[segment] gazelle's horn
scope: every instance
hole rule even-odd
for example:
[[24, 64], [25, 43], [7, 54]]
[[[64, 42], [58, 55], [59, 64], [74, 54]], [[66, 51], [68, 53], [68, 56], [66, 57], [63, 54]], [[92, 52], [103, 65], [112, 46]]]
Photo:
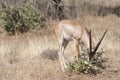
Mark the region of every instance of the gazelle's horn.
[[101, 43], [107, 31], [107, 28], [99, 42], [97, 44], [94, 50], [95, 51], [92, 51], [92, 47], [91, 40], [92, 42], [91, 37], [91, 29], [90, 32], [90, 49], [89, 60], [91, 60], [91, 59], [95, 54]]

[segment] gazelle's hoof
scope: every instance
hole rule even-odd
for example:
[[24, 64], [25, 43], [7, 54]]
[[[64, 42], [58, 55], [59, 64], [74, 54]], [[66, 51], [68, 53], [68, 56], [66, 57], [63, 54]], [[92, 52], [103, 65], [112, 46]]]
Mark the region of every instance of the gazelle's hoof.
[[66, 72], [66, 69], [62, 69], [62, 72]]
[[62, 72], [66, 72], [68, 67], [67, 65], [64, 67], [62, 67]]

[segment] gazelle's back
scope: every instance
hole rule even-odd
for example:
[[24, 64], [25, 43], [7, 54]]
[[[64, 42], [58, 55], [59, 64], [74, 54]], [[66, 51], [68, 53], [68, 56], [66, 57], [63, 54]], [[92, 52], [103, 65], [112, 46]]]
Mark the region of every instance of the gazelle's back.
[[[84, 27], [82, 27], [82, 25], [81, 26], [80, 23], [74, 20], [63, 20], [61, 21], [55, 26], [55, 32], [56, 32], [57, 36], [62, 36], [60, 34], [63, 34], [63, 37], [70, 39], [70, 38], [76, 38], [76, 39], [80, 39], [82, 37], [83, 31], [84, 29], [83, 29]], [[59, 35], [58, 35], [59, 34]]]

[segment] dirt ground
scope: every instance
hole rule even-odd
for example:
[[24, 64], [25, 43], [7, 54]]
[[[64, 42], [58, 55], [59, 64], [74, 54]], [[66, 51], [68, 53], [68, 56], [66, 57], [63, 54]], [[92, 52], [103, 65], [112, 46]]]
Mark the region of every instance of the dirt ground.
[[[105, 62], [105, 64], [106, 68], [100, 73], [96, 75], [88, 74], [76, 74], [66, 75], [68, 74], [62, 72], [61, 69], [57, 54], [58, 48], [58, 42], [55, 35], [52, 30], [52, 28], [43, 30], [35, 31], [31, 31], [20, 35], [14, 36], [9, 36], [4, 33], [1, 33], [0, 36], [0, 80], [119, 80], [120, 78], [120, 32], [119, 34], [120, 28], [120, 18], [114, 15], [108, 15], [110, 16], [100, 17], [86, 16], [84, 22], [83, 22], [89, 29], [89, 26], [92, 30], [92, 35], [95, 42], [96, 44], [99, 39], [106, 28], [108, 29], [107, 35], [105, 37], [99, 49], [104, 51], [103, 57], [107, 58], [107, 62]], [[72, 41], [68, 46], [65, 52], [65, 56], [69, 59], [76, 53], [75, 49], [74, 44]]]

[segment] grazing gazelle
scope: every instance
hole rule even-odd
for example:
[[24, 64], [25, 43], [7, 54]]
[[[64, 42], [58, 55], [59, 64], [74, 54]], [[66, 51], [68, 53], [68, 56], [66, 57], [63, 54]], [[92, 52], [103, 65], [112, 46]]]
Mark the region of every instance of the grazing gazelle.
[[80, 52], [79, 45], [82, 44], [86, 46], [86, 48], [90, 50], [89, 55], [89, 59], [91, 59], [93, 57], [97, 50], [101, 42], [107, 31], [107, 29], [101, 39], [96, 46], [93, 52], [92, 50], [92, 46], [91, 33], [91, 29], [89, 32], [88, 29], [86, 27], [82, 26], [79, 22], [72, 20], [63, 20], [61, 21], [57, 24], [54, 26], [56, 36], [57, 36], [59, 43], [60, 50], [58, 54], [59, 56], [60, 61], [62, 68], [63, 72], [67, 67], [66, 62], [64, 56], [64, 52], [66, 47], [69, 42], [69, 41], [73, 40], [74, 41], [76, 45], [77, 55], [77, 61], [80, 55]]

